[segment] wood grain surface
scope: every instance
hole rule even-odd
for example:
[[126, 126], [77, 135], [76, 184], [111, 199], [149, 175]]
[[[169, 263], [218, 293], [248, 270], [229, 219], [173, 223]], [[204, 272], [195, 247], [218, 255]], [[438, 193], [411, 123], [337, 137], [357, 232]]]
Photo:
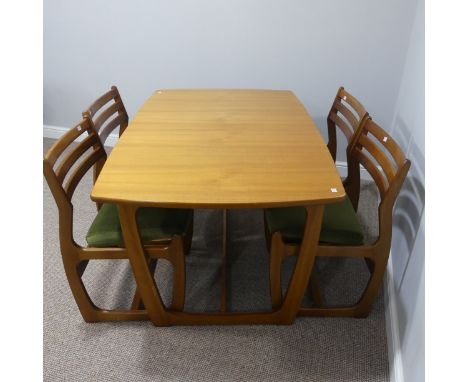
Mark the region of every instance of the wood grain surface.
[[301, 103], [291, 91], [257, 90], [158, 90], [144, 104], [123, 134], [108, 159], [92, 191], [92, 200], [172, 207], [213, 208], [233, 208], [320, 204], [336, 202], [344, 198], [345, 192], [331, 156], [317, 128]]

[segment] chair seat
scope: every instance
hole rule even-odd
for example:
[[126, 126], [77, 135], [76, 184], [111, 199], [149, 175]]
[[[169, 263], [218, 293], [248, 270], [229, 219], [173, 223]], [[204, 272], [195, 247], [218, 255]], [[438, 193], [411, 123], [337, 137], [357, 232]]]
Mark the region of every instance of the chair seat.
[[[320, 242], [325, 243], [339, 245], [359, 245], [363, 243], [363, 233], [356, 214], [348, 197], [343, 202], [326, 205], [324, 212], [322, 226], [320, 236]], [[266, 222], [270, 233], [281, 232], [284, 241], [290, 243], [301, 243], [306, 219], [306, 209], [303, 207], [288, 207], [286, 208], [273, 208], [265, 210]]]
[[[142, 241], [147, 241], [163, 239], [170, 239], [174, 235], [184, 233], [187, 229], [190, 222], [192, 210], [186, 209], [178, 209], [156, 208], [142, 207], [137, 210], [137, 221]], [[94, 247], [123, 247], [123, 237], [119, 217], [117, 205], [108, 203], [102, 205], [86, 236], [86, 240], [89, 246]]]

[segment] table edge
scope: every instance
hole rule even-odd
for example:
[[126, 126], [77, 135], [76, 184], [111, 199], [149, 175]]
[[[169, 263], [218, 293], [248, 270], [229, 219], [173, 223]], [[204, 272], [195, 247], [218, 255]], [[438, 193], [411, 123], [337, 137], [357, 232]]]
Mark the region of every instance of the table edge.
[[320, 205], [337, 203], [343, 201], [346, 196], [346, 192], [338, 193], [329, 198], [325, 198], [312, 200], [285, 201], [265, 202], [233, 203], [199, 202], [159, 202], [140, 200], [134, 200], [113, 198], [101, 197], [97, 197], [91, 194], [90, 197], [92, 201], [100, 203], [107, 203], [131, 205], [135, 205], [143, 207], [177, 208], [221, 209], [225, 208], [232, 209], [263, 208], [270, 208], [291, 207], [311, 205]]

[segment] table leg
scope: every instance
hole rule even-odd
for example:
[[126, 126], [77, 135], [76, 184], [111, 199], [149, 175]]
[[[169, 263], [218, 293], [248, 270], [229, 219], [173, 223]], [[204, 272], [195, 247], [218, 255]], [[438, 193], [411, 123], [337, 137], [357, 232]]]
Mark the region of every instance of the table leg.
[[135, 217], [136, 207], [125, 205], [119, 205], [119, 212], [126, 246], [136, 282], [151, 321], [158, 326], [165, 326], [173, 324], [179, 325], [224, 324], [232, 325], [237, 324], [284, 324], [289, 325], [293, 323], [301, 304], [315, 260], [322, 220], [324, 205], [306, 206], [307, 217], [303, 240], [287, 292], [280, 309], [272, 312], [256, 312], [234, 313], [227, 312], [213, 313], [193, 313], [165, 310], [153, 278], [149, 270], [139, 235]]
[[314, 265], [322, 221], [324, 205], [307, 206], [307, 219], [304, 233], [304, 237], [287, 292], [280, 309], [272, 312], [241, 312], [199, 313], [177, 312], [168, 310], [167, 314], [170, 318], [171, 323], [178, 325], [238, 325], [267, 324], [284, 324], [288, 325], [292, 324], [300, 308], [301, 303], [308, 284], [309, 277], [312, 271]]
[[149, 316], [154, 325], [161, 326], [166, 326], [170, 324], [162, 301], [152, 275], [149, 269], [147, 260], [141, 242], [138, 228], [136, 220], [136, 213], [137, 207], [132, 205], [122, 204], [118, 204], [119, 214], [125, 245], [138, 289]]
[[302, 242], [292, 277], [291, 277], [287, 292], [279, 311], [279, 323], [284, 324], [292, 324], [299, 310], [314, 265], [318, 244], [322, 221], [324, 206], [321, 205], [306, 206], [307, 214], [307, 218]]

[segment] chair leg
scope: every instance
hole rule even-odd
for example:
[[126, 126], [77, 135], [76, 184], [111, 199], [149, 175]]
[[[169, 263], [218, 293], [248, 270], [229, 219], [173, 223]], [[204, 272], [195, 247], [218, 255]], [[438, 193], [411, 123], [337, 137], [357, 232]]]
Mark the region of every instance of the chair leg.
[[144, 310], [107, 310], [98, 308], [92, 301], [81, 278], [88, 262], [89, 261], [79, 261], [62, 256], [65, 271], [69, 284], [71, 290], [79, 310], [85, 322], [116, 321], [143, 320], [148, 320], [148, 313]]
[[383, 259], [374, 264], [373, 272], [363, 293], [358, 303], [350, 306], [330, 307], [321, 306], [309, 308], [301, 308], [299, 312], [299, 316], [313, 316], [332, 317], [330, 316], [341, 317], [347, 316], [349, 317], [364, 318], [368, 316], [379, 291], [384, 276], [387, 263], [387, 259]]
[[367, 317], [370, 311], [379, 291], [385, 272], [387, 263], [387, 259], [384, 259], [374, 263], [373, 273], [372, 273], [365, 290], [362, 295], [360, 301], [356, 304], [356, 308], [354, 316], [357, 317], [363, 318]]
[[170, 252], [171, 262], [173, 266], [173, 292], [171, 310], [182, 311], [184, 307], [185, 299], [185, 286], [186, 282], [185, 267], [185, 261], [184, 248], [183, 241], [181, 236], [174, 236], [169, 249]]
[[282, 248], [283, 250], [283, 244], [281, 235], [279, 232], [275, 232], [272, 236], [271, 240], [270, 249], [269, 279], [270, 283], [270, 291], [272, 306], [273, 309], [277, 309], [281, 306], [282, 302], [281, 270], [281, 268], [283, 257]]
[[85, 322], [95, 322], [100, 320], [97, 317], [98, 308], [94, 304], [90, 298], [82, 281], [81, 276], [84, 271], [85, 266], [81, 264], [83, 262], [70, 260], [64, 256], [62, 257], [65, 271], [70, 287], [76, 303]]

